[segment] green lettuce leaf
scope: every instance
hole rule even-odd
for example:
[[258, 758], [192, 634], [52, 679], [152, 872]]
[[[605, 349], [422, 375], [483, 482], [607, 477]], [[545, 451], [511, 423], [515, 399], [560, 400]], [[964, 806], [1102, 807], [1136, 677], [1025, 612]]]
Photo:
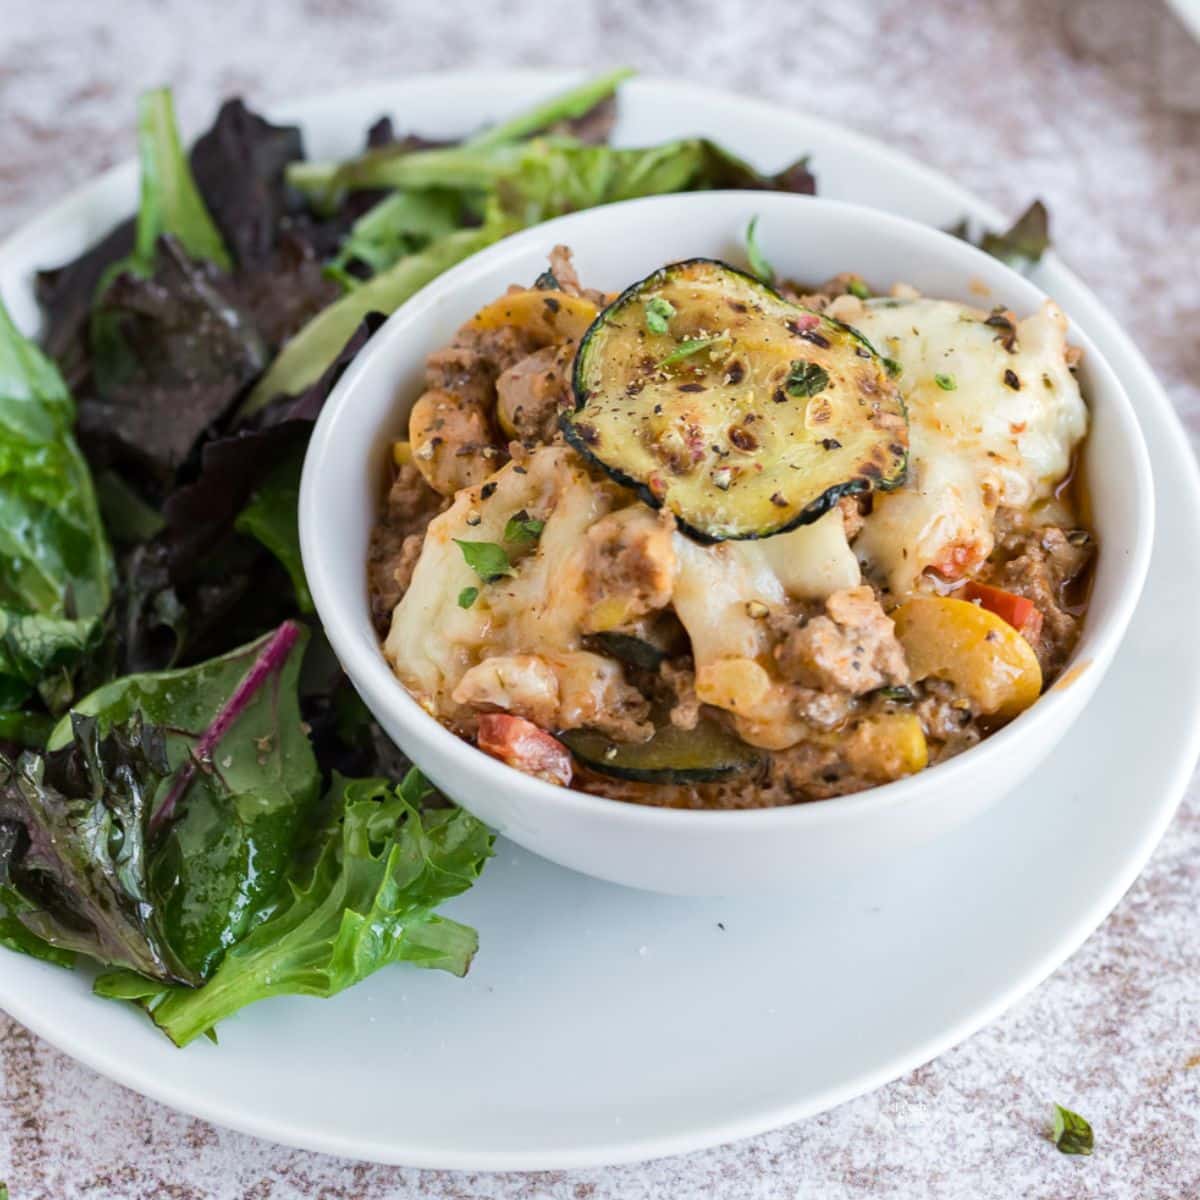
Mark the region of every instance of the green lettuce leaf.
[[[169, 788], [158, 797], [152, 823], [155, 840], [149, 878], [162, 929], [182, 964], [197, 977], [204, 977], [248, 927], [285, 872], [319, 793], [320, 775], [299, 711], [297, 688], [308, 632], [297, 623], [287, 622], [276, 631], [226, 655], [189, 668], [121, 677], [80, 700], [74, 712], [96, 718], [106, 731], [139, 715], [163, 728], [171, 776]], [[58, 748], [71, 737], [70, 722], [63, 720], [50, 735], [50, 748]]]
[[306, 448], [300, 445], [267, 474], [235, 521], [235, 529], [256, 539], [279, 560], [288, 573], [296, 594], [297, 607], [301, 613], [312, 614], [315, 610], [304, 572], [300, 549], [298, 523], [298, 503], [300, 479]]
[[0, 304], [0, 709], [16, 707], [37, 686], [46, 684], [47, 700], [58, 705], [70, 697], [70, 675], [93, 645], [111, 595], [113, 563], [90, 474], [73, 436], [74, 404], [56, 367], [17, 330], [5, 308]]
[[336, 776], [327, 802], [329, 814], [274, 904], [247, 935], [229, 950], [219, 968], [201, 989], [153, 987], [122, 973], [101, 976], [94, 987], [99, 995], [140, 1001], [175, 1044], [183, 1046], [249, 1004], [273, 996], [295, 993], [329, 998], [386, 965], [402, 961], [464, 975], [477, 948], [477, 935], [469, 928], [433, 914], [436, 907], [473, 885], [491, 851], [492, 837], [482, 824], [458, 808], [424, 808], [429, 785], [413, 770], [399, 787], [380, 779], [348, 780]]
[[167, 234], [174, 236], [193, 259], [210, 262], [225, 270], [231, 269], [230, 256], [197, 188], [179, 139], [170, 88], [161, 88], [142, 93], [138, 104], [138, 140], [141, 185], [133, 264], [139, 273], [147, 274], [153, 269], [156, 245], [160, 236]]
[[511, 224], [492, 222], [482, 227], [460, 230], [432, 242], [420, 253], [403, 258], [393, 267], [345, 295], [325, 309], [287, 342], [250, 394], [237, 415], [243, 420], [281, 395], [296, 395], [317, 381], [334, 360], [365, 317], [374, 312], [389, 314], [424, 286], [451, 267], [514, 230]]
[[352, 289], [362, 282], [349, 272], [352, 265], [363, 264], [373, 275], [389, 268], [402, 258], [425, 248], [429, 243], [454, 231], [464, 224], [468, 206], [461, 194], [442, 188], [397, 191], [383, 199], [355, 222], [327, 271]]
[[[535, 135], [553, 130], [572, 132], [581, 121], [610, 102], [622, 82], [634, 73], [629, 68], [619, 68], [576, 85], [468, 138], [462, 145], [477, 150], [509, 146]], [[371, 185], [361, 181], [357, 174], [357, 164], [389, 161], [414, 153], [412, 147], [401, 142], [369, 150], [359, 159], [345, 163], [300, 161], [288, 164], [287, 181], [308, 194], [320, 210], [331, 210], [346, 190]], [[476, 175], [463, 182], [459, 180], [452, 186], [468, 188], [486, 186], [487, 180]]]

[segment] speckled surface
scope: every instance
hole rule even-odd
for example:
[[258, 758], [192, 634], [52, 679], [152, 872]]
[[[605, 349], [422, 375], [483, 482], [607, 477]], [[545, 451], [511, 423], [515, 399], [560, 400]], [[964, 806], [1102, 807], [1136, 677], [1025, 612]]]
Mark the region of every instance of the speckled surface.
[[[1158, 0], [925, 0], [845, 0], [764, 5], [733, 0], [637, 0], [384, 3], [380, 0], [84, 2], [0, 0], [0, 237], [131, 149], [135, 93], [159, 80], [173, 81], [183, 124], [194, 132], [231, 91], [261, 101], [434, 67], [618, 63], [714, 82], [835, 118], [907, 150], [1008, 211], [1039, 193], [1051, 206], [1059, 251], [1134, 330], [1193, 433], [1200, 430], [1200, 52]], [[532, 1175], [461, 1175], [359, 1165], [282, 1149], [175, 1114], [92, 1074], [0, 1016], [0, 1173], [15, 1200], [238, 1197], [373, 1200], [389, 1197], [638, 1200], [642, 1197], [784, 1197], [807, 1200], [882, 1197], [1192, 1200], [1200, 1190], [1200, 803], [1196, 786], [1138, 884], [1074, 958], [1002, 1020], [910, 1076], [823, 1116], [741, 1144], [639, 1167]], [[1076, 1107], [1093, 1120], [1099, 1149], [1092, 1159], [1062, 1158], [1044, 1138], [1051, 1098]]]

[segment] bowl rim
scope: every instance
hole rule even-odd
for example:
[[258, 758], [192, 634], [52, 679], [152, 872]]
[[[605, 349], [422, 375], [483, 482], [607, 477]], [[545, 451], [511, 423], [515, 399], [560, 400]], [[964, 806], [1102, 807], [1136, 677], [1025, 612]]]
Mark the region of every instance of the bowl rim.
[[[357, 617], [337, 600], [338, 589], [320, 551], [324, 468], [334, 455], [332, 434], [361, 379], [373, 370], [413, 316], [449, 299], [458, 288], [535, 243], [549, 245], [571, 241], [570, 235], [601, 215], [626, 214], [632, 220], [645, 211], [737, 202], [769, 207], [816, 206], [833, 214], [927, 241], [965, 259], [964, 283], [970, 278], [969, 262], [984, 263], [1042, 299], [1052, 299], [1030, 279], [966, 241], [935, 227], [861, 204], [806, 195], [732, 190], [664, 195], [630, 200], [568, 214], [517, 232], [463, 260], [418, 291], [388, 317], [335, 386], [316, 422], [305, 458], [300, 490], [299, 523], [302, 558], [314, 604], [332, 648], [358, 690], [369, 692], [401, 726], [452, 767], [456, 760], [494, 777], [498, 793], [522, 788], [530, 799], [557, 805], [564, 813], [620, 821], [645, 830], [760, 827], [771, 829], [836, 825], [916, 800], [934, 788], [941, 792], [965, 781], [1020, 743], [1035, 727], [1059, 722], [1050, 744], [1060, 740], [1102, 677], [1125, 634], [1145, 581], [1153, 545], [1155, 500], [1149, 456], [1131, 398], [1095, 341], [1068, 318], [1070, 340], [1083, 348], [1090, 370], [1103, 374], [1123, 436], [1136, 515], [1130, 557], [1122, 564], [1111, 614], [1101, 624], [1088, 623], [1064, 671], [1030, 709], [968, 750], [909, 777], [816, 802], [748, 809], [687, 809], [634, 803], [544, 782], [498, 761], [456, 735], [419, 705], [391, 670], [365, 608]], [[1085, 701], [1075, 712], [1067, 689], [1085, 673], [1089, 676]], [[367, 632], [368, 651], [350, 630]]]

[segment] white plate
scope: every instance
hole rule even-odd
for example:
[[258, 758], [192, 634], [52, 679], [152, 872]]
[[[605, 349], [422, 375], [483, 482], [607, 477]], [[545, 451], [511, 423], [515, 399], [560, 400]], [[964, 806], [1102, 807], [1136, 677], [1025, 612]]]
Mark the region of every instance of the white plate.
[[[1051, 258], [1035, 277], [1100, 344], [1137, 404], [1156, 472], [1160, 530], [1148, 584], [1127, 640], [1093, 704], [1036, 779], [969, 826], [893, 864], [782, 900], [694, 901], [634, 892], [572, 875], [502, 843], [480, 886], [449, 909], [481, 930], [482, 950], [468, 980], [395, 968], [326, 1003], [290, 998], [258, 1005], [221, 1028], [221, 1045], [175, 1050], [133, 1009], [91, 998], [86, 980], [10, 954], [0, 958], [0, 1006], [64, 1051], [133, 1089], [211, 1121], [299, 1147], [385, 1162], [468, 1169], [547, 1169], [630, 1161], [698, 1148], [783, 1125], [860, 1094], [939, 1054], [993, 1018], [1062, 962], [1102, 920], [1136, 877], [1173, 814], [1200, 748], [1200, 641], [1179, 634], [1181, 607], [1200, 591], [1200, 486], [1185, 434], [1148, 367], [1115, 321], [1071, 274]], [[996, 224], [1001, 217], [937, 175], [856, 134], [707, 88], [637, 81], [624, 89], [618, 137], [631, 144], [702, 130], [770, 168], [810, 150], [823, 194], [882, 206], [942, 226], [967, 213]], [[364, 125], [384, 110], [423, 133], [456, 134], [566, 84], [568, 74], [434, 76], [343, 94], [272, 114], [303, 122], [314, 155], [343, 154], [357, 146]], [[20, 319], [34, 323], [28, 273], [78, 251], [134, 206], [136, 172], [127, 166], [110, 173], [0, 247], [0, 289]]]
[[1192, 35], [1200, 41], [1200, 0], [1168, 0], [1169, 6]]

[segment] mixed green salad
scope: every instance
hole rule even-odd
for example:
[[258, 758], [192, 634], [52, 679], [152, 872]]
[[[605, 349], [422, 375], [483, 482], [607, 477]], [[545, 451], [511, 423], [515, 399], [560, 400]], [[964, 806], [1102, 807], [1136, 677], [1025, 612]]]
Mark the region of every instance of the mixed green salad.
[[387, 119], [372, 126], [362, 155], [338, 164], [306, 162], [299, 129], [272, 125], [234, 99], [185, 154], [166, 89], [143, 95], [137, 116], [141, 185], [139, 211], [76, 260], [37, 277], [44, 320], [40, 346], [23, 337], [0, 305], [0, 944], [65, 967], [92, 964], [98, 994], [137, 1002], [181, 1046], [253, 1001], [290, 992], [328, 997], [393, 961], [465, 973], [477, 946], [475, 931], [436, 914], [441, 903], [473, 885], [491, 851], [490, 832], [435, 793], [382, 734], [339, 669], [312, 610], [297, 540], [297, 483], [310, 427], [338, 378], [388, 313], [449, 266], [513, 231], [562, 213], [637, 196], [709, 188], [756, 188], [811, 193], [815, 185], [803, 159], [768, 177], [706, 139], [689, 138], [637, 149], [607, 144], [621, 72], [603, 76], [452, 145], [396, 133]]

